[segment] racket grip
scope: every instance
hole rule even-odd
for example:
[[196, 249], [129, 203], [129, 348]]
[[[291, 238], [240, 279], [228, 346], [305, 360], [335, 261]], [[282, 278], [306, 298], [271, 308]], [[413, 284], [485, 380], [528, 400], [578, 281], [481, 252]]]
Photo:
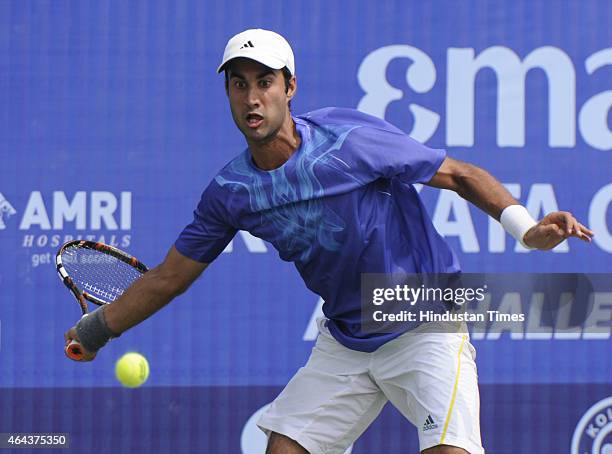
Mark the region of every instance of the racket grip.
[[77, 340], [73, 339], [65, 346], [65, 354], [71, 359], [77, 361], [81, 361], [83, 358], [83, 349], [80, 343]]

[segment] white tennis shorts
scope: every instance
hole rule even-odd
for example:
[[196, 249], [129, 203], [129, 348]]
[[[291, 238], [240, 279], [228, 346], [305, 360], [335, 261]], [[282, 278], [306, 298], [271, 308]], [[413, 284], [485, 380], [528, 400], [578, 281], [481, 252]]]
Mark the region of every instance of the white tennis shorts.
[[256, 424], [267, 434], [278, 432], [296, 441], [312, 454], [342, 454], [366, 430], [389, 400], [418, 430], [420, 451], [441, 444], [460, 447], [472, 454], [485, 453], [481, 443], [479, 417], [479, 397], [474, 349], [470, 342], [465, 325], [453, 325], [452, 332], [442, 332], [430, 322], [387, 343], [371, 354], [347, 349], [333, 338], [326, 326], [328, 320], [318, 319], [319, 335], [307, 364], [299, 370]]

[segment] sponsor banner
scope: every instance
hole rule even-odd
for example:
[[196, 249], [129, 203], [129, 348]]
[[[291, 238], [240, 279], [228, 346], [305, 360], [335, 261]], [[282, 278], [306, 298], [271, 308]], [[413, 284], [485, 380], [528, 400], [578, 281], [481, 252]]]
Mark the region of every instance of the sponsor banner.
[[[548, 7], [521, 0], [492, 10], [474, 2], [441, 1], [436, 7], [416, 2], [390, 2], [378, 9], [366, 1], [355, 1], [350, 8], [318, 1], [315, 15], [310, 5], [249, 2], [230, 6], [187, 0], [173, 3], [139, 4], [110, 8], [105, 0], [94, 4], [1, 2], [0, 29], [7, 31], [0, 39], [0, 135], [3, 145], [0, 169], [0, 356], [8, 370], [0, 376], [0, 386], [90, 386], [90, 382], [64, 361], [61, 350], [62, 334], [79, 316], [78, 309], [54, 273], [53, 256], [62, 243], [76, 237], [122, 247], [152, 267], [161, 261], [180, 231], [190, 221], [201, 192], [217, 171], [246, 146], [232, 122], [222, 78], [215, 70], [228, 37], [254, 25], [284, 33], [294, 47], [299, 88], [291, 108], [297, 113], [331, 105], [356, 108], [385, 119], [430, 146], [447, 149], [450, 156], [482, 166], [495, 175], [535, 218], [555, 209], [569, 210], [596, 232], [592, 245], [571, 240], [546, 253], [525, 250], [489, 217], [455, 193], [416, 185], [437, 229], [457, 253], [464, 272], [612, 273], [612, 153], [612, 134], [609, 126], [611, 53], [608, 2], [601, 0]], [[185, 295], [107, 348], [90, 368], [92, 376], [103, 377], [123, 348], [143, 349], [165, 373], [151, 379], [158, 385], [281, 385], [308, 359], [323, 301], [308, 291], [291, 265], [280, 261], [272, 245], [241, 231]], [[609, 341], [571, 333], [565, 338], [518, 339], [511, 332], [473, 329], [482, 382], [608, 382], [611, 364]], [[279, 13], [263, 19], [257, 15], [265, 8]], [[190, 352], [189, 360], [178, 358], [172, 351]], [[169, 372], [178, 366], [184, 371], [179, 377]], [[500, 366], [501, 356], [514, 360]]]
[[[266, 437], [256, 426], [257, 418], [280, 391], [278, 387], [147, 387], [131, 390], [115, 388], [0, 389], [3, 405], [0, 422], [5, 432], [35, 428], [39, 432], [67, 432], [73, 452], [105, 452], [125, 452], [136, 449], [143, 452], [219, 452], [257, 454], [264, 452]], [[498, 454], [527, 453], [608, 454], [612, 447], [610, 406], [612, 387], [600, 384], [579, 385], [480, 385], [482, 442], [486, 451]], [[418, 452], [417, 432], [437, 424], [433, 418], [418, 422], [418, 427], [412, 426], [388, 403], [375, 423], [345, 452], [354, 454]]]

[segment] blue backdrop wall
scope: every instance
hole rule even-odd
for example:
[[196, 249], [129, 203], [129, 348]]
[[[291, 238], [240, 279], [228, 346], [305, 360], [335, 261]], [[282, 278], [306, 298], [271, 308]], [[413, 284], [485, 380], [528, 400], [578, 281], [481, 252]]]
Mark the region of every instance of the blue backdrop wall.
[[[612, 82], [612, 8], [609, 1], [406, 2], [400, 1], [309, 2], [255, 1], [227, 3], [195, 1], [0, 1], [0, 397], [0, 432], [51, 431], [70, 432], [74, 452], [126, 452], [141, 448], [155, 452], [262, 452], [263, 438], [254, 428], [252, 416], [270, 401], [307, 358], [316, 334], [314, 320], [322, 302], [305, 288], [292, 264], [282, 262], [269, 244], [242, 232], [193, 287], [160, 313], [110, 344], [92, 364], [73, 364], [63, 356], [63, 332], [77, 320], [80, 311], [57, 279], [51, 259], [60, 244], [71, 237], [93, 238], [123, 247], [151, 266], [159, 262], [190, 217], [202, 190], [220, 167], [246, 146], [231, 118], [221, 76], [215, 73], [228, 37], [246, 28], [265, 27], [285, 35], [294, 48], [299, 89], [292, 108], [299, 113], [329, 105], [357, 108], [390, 121], [420, 141], [490, 170], [536, 217], [556, 209], [569, 210], [596, 232], [593, 244], [564, 243], [550, 253], [526, 252], [481, 212], [452, 193], [422, 187], [421, 194], [436, 225], [458, 254], [466, 272], [612, 272]], [[612, 363], [609, 328], [594, 339], [579, 334], [545, 339], [474, 336], [481, 387], [483, 440], [488, 452], [612, 452]], [[416, 432], [390, 407], [353, 448], [354, 453], [417, 452]], [[151, 376], [145, 387], [132, 392], [119, 387], [114, 378], [113, 363], [125, 350], [139, 350], [151, 360]]]

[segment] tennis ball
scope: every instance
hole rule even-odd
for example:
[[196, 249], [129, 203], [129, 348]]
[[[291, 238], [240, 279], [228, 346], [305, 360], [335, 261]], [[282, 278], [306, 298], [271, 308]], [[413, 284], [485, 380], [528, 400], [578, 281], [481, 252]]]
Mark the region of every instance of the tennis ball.
[[141, 386], [147, 379], [149, 375], [149, 365], [147, 359], [141, 354], [134, 352], [130, 352], [123, 355], [117, 362], [115, 368], [115, 373], [118, 380], [124, 387], [135, 388]]

